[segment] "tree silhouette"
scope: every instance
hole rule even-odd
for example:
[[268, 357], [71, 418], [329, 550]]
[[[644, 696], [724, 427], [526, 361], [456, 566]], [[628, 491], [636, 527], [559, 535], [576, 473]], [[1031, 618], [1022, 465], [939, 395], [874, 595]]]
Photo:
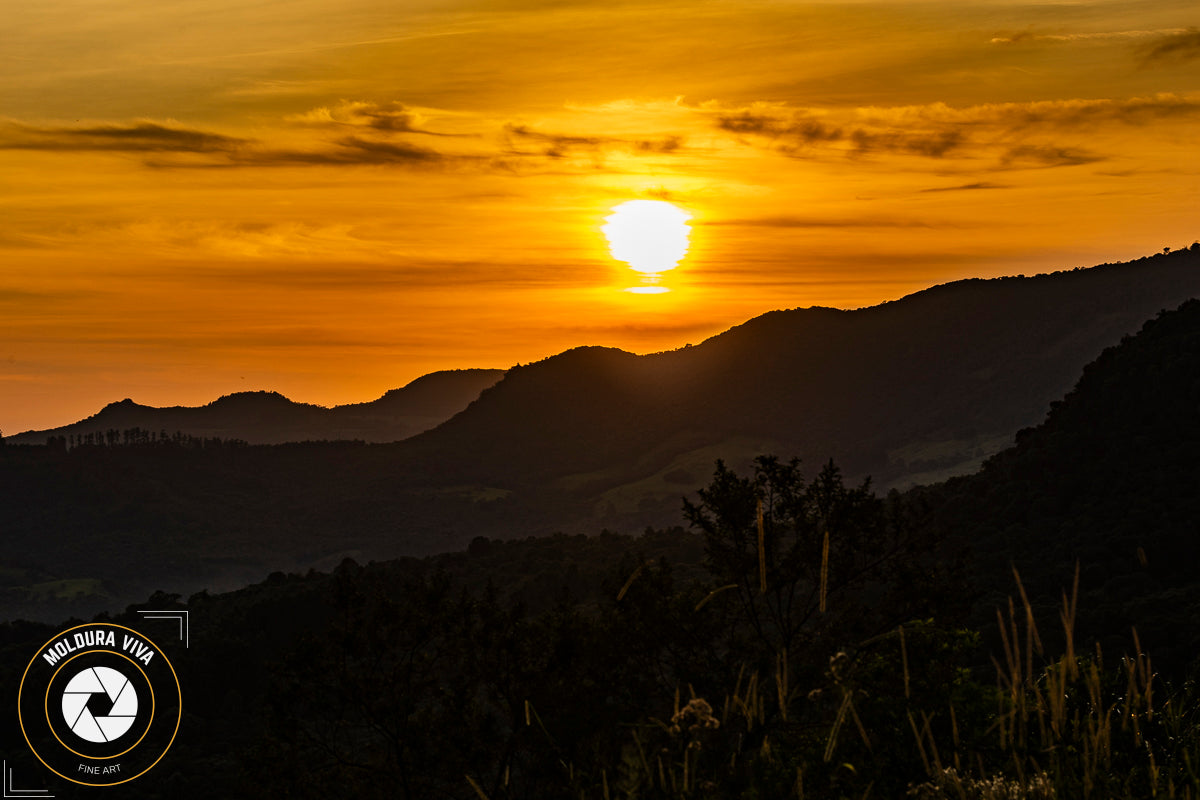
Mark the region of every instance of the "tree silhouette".
[[[684, 516], [706, 539], [706, 566], [717, 585], [714, 591], [736, 597], [737, 629], [751, 632], [762, 660], [803, 649], [810, 664], [820, 661], [812, 657], [853, 643], [856, 638], [874, 635], [901, 618], [920, 601], [920, 592], [912, 589], [906, 579], [918, 569], [918, 556], [932, 544], [922, 534], [916, 512], [894, 493], [885, 501], [872, 494], [869, 479], [856, 487], [846, 487], [839, 468], [830, 460], [809, 484], [804, 481], [798, 458], [785, 463], [775, 456], [760, 456], [755, 460], [753, 476], [740, 477], [718, 460], [711, 484], [699, 492], [699, 502], [684, 501]], [[889, 591], [898, 595], [893, 602], [879, 602]]]

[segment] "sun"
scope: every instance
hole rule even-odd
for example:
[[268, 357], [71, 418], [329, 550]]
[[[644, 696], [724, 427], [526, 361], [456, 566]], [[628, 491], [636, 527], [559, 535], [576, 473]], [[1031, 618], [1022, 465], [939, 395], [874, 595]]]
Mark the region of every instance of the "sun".
[[688, 252], [690, 228], [687, 222], [692, 216], [669, 202], [652, 200], [632, 200], [615, 206], [602, 229], [608, 241], [611, 254], [614, 259], [628, 263], [630, 268], [640, 273], [646, 278], [656, 278], [664, 272], [674, 269]]

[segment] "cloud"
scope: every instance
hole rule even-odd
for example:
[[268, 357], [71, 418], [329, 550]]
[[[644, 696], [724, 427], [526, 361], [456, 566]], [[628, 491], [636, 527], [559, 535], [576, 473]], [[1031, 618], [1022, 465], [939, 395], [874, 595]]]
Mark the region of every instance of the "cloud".
[[[156, 122], [140, 121], [128, 125], [113, 124], [72, 127], [37, 127], [11, 122], [0, 128], [0, 149], [72, 152], [113, 152], [145, 155], [145, 165], [156, 168], [209, 167], [254, 167], [328, 165], [370, 165], [423, 166], [480, 160], [472, 156], [448, 155], [426, 147], [394, 140], [382, 140], [354, 134], [327, 141], [316, 142], [311, 149], [275, 147], [260, 141]], [[392, 125], [394, 131], [403, 125], [402, 116], [381, 112], [371, 128]]]
[[811, 112], [803, 111], [783, 115], [744, 110], [736, 113], [717, 116], [716, 126], [721, 130], [737, 134], [770, 138], [779, 142], [781, 151], [788, 155], [802, 157], [809, 154], [809, 148], [836, 144], [846, 153], [860, 156], [876, 153], [906, 154], [931, 158], [942, 158], [965, 143], [965, 136], [955, 128], [936, 127], [928, 130], [903, 130], [892, 127], [880, 129], [850, 124], [840, 126], [831, 124]]
[[159, 153], [163, 152], [231, 154], [247, 144], [250, 140], [204, 131], [184, 128], [147, 121], [139, 121], [129, 125], [105, 125], [71, 128], [67, 127], [41, 128], [10, 122], [0, 132], [0, 149], [10, 149], [56, 151], [107, 151], [141, 153]]
[[1062, 34], [1039, 34], [1028, 30], [1011, 33], [997, 34], [989, 42], [995, 45], [1010, 45], [1028, 42], [1068, 43], [1099, 41], [1127, 41], [1183, 33], [1185, 29], [1168, 29], [1164, 30], [1137, 30], [1089, 32]]
[[460, 135], [429, 130], [425, 126], [428, 121], [427, 112], [396, 101], [382, 103], [343, 100], [335, 106], [322, 106], [301, 114], [284, 117], [289, 122], [318, 127], [335, 127], [344, 126], [368, 128], [383, 133], [408, 133], [435, 136], [455, 136]]
[[308, 151], [300, 150], [247, 149], [239, 152], [231, 158], [231, 163], [238, 165], [269, 166], [310, 165], [429, 165], [446, 161], [449, 157], [431, 149], [409, 144], [373, 140], [354, 136], [346, 136], [321, 149]]
[[677, 152], [683, 145], [683, 138], [672, 134], [659, 139], [624, 138], [602, 135], [571, 135], [538, 131], [528, 126], [511, 124], [504, 125], [504, 133], [512, 153], [518, 155], [525, 154], [517, 149], [517, 142], [526, 142], [540, 147], [540, 155], [555, 158], [562, 158], [577, 152], [600, 154], [608, 150], [620, 150], [640, 154], [661, 154]]
[[908, 154], [932, 158], [942, 158], [952, 151], [960, 147], [965, 141], [964, 135], [958, 129], [949, 129], [933, 132], [913, 134], [895, 131], [873, 132], [857, 128], [851, 135], [851, 140], [857, 153], [869, 153], [877, 151]]
[[448, 155], [432, 149], [404, 143], [380, 141], [354, 136], [349, 136], [330, 142], [322, 143], [311, 149], [285, 149], [266, 147], [245, 147], [223, 154], [221, 159], [200, 161], [146, 160], [146, 166], [161, 169], [184, 168], [232, 168], [310, 166], [383, 166], [428, 167], [453, 164], [462, 164], [479, 160], [469, 156]]
[[684, 141], [682, 137], [673, 135], [657, 140], [636, 140], [632, 142], [633, 147], [636, 152], [643, 153], [672, 153], [677, 151], [683, 147]]
[[[991, 104], [957, 107], [942, 103], [913, 106], [831, 109], [793, 108], [774, 103], [759, 103], [729, 110], [708, 102], [693, 108], [710, 116], [713, 127], [749, 143], [767, 147], [788, 157], [812, 159], [894, 155], [933, 160], [963, 159], [980, 169], [990, 159], [992, 168], [1006, 170], [1019, 167], [1073, 166], [1102, 160], [1105, 156], [1084, 146], [1105, 126], [1158, 124], [1168, 121], [1200, 117], [1200, 95], [1161, 94], [1123, 99], [1084, 99]], [[1085, 134], [1087, 140], [1071, 141]]]
[[1071, 100], [980, 106], [975, 117], [982, 122], [1020, 128], [1062, 128], [1088, 126], [1115, 122], [1125, 124], [1143, 125], [1166, 119], [1200, 115], [1200, 97], [1164, 93], [1152, 96], [1122, 99]]
[[827, 126], [817, 119], [802, 115], [790, 118], [783, 118], [745, 111], [728, 116], [718, 116], [716, 127], [734, 133], [767, 136], [790, 139], [807, 144], [842, 140], [844, 135], [841, 129]]
[[598, 159], [612, 151], [644, 156], [675, 153], [685, 145], [681, 136], [639, 137], [567, 134], [541, 131], [524, 125], [507, 124], [502, 127], [507, 151], [448, 152], [412, 142], [413, 134], [478, 139], [478, 134], [443, 133], [424, 129], [425, 113], [401, 103], [345, 102], [285, 118], [288, 123], [314, 129], [307, 141], [249, 139], [188, 127], [175, 122], [139, 121], [123, 123], [43, 127], [0, 121], [0, 149], [75, 152], [109, 152], [142, 155], [144, 165], [157, 169], [310, 166], [388, 166], [423, 168], [452, 166], [495, 171], [516, 171], [519, 156], [558, 159], [579, 155]]
[[1008, 34], [998, 35], [989, 40], [991, 44], [1015, 44], [1025, 41], [1036, 40], [1037, 35], [1027, 31], [1022, 31]]
[[958, 191], [967, 191], [982, 190], [1001, 189], [1012, 188], [1004, 184], [998, 184], [987, 182], [973, 182], [975, 183], [944, 187], [933, 187], [920, 190], [923, 193], [934, 193]]
[[504, 133], [511, 143], [513, 139], [537, 143], [543, 147], [542, 154], [551, 157], [558, 158], [562, 157], [572, 150], [582, 149], [592, 151], [603, 149], [610, 141], [605, 137], [581, 136], [541, 133], [522, 125], [508, 124], [504, 128]]
[[1156, 42], [1143, 45], [1139, 50], [1142, 64], [1148, 66], [1162, 62], [1179, 61], [1189, 61], [1200, 58], [1200, 29], [1194, 28], [1173, 32]]
[[793, 229], [836, 229], [859, 228], [926, 228], [939, 227], [927, 221], [905, 218], [862, 216], [864, 217], [831, 218], [793, 216], [771, 216], [755, 218], [710, 220], [698, 224], [706, 226], [759, 227]]
[[1029, 30], [998, 34], [989, 40], [992, 45], [1012, 46], [1030, 42], [1056, 44], [1071, 44], [1083, 42], [1112, 41], [1135, 43], [1134, 50], [1141, 65], [1146, 67], [1175, 62], [1187, 62], [1200, 58], [1200, 28], [1191, 27], [1153, 30], [1136, 30], [1059, 34], [1040, 34]]
[[1011, 148], [1005, 152], [1001, 159], [1001, 163], [1004, 168], [1053, 167], [1079, 166], [1106, 160], [1104, 156], [1078, 148], [1049, 145], [1019, 145]]
[[854, 113], [865, 129], [910, 133], [918, 130], [924, 134], [954, 130], [970, 133], [979, 142], [994, 141], [1019, 134], [1055, 134], [1085, 129], [1092, 135], [1098, 126], [1114, 124], [1142, 125], [1200, 115], [1200, 95], [1161, 93], [1149, 96], [1120, 99], [1076, 99], [1011, 103], [998, 103], [959, 107], [938, 103], [925, 105], [856, 109]]

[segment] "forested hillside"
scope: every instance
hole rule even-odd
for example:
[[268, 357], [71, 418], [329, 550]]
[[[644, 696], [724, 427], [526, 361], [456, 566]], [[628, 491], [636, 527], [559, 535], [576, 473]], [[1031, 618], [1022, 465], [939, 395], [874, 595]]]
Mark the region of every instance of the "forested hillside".
[[1014, 563], [1034, 598], [1044, 606], [1055, 606], [1062, 587], [1069, 585], [1075, 562], [1081, 564], [1080, 630], [1090, 636], [1123, 638], [1135, 624], [1144, 643], [1153, 648], [1161, 664], [1179, 668], [1200, 653], [1200, 636], [1190, 622], [1200, 608], [1200, 585], [1195, 568], [1200, 540], [1200, 318], [1200, 301], [1192, 301], [1147, 323], [1139, 334], [1108, 350], [1085, 369], [1075, 389], [1052, 406], [1043, 425], [1018, 432], [1016, 445], [991, 459], [978, 474], [951, 481], [933, 493], [940, 524], [973, 550], [976, 575], [993, 600], [1010, 589], [1005, 567]]

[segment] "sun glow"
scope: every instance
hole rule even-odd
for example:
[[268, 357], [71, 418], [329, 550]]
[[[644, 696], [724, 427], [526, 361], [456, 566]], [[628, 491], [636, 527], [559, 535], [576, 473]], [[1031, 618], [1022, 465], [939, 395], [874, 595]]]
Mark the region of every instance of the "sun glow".
[[651, 200], [632, 200], [614, 207], [602, 229], [608, 241], [611, 254], [614, 259], [625, 262], [648, 281], [655, 281], [664, 272], [674, 269], [688, 252], [690, 228], [686, 221], [692, 216], [671, 203]]

